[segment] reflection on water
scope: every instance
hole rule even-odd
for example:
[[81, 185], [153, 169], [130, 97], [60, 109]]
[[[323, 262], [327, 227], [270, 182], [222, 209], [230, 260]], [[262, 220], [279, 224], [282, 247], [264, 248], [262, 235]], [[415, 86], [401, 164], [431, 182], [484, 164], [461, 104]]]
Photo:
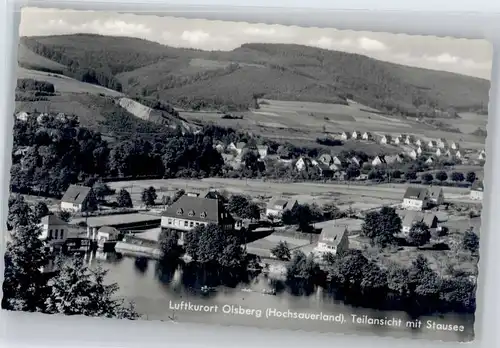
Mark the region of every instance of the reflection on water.
[[[117, 282], [120, 287], [120, 295], [135, 303], [136, 309], [149, 320], [168, 320], [175, 316], [176, 320], [203, 323], [216, 323], [224, 325], [243, 325], [267, 328], [346, 333], [386, 335], [398, 337], [414, 337], [450, 341], [470, 341], [473, 337], [473, 315], [449, 313], [445, 315], [414, 318], [404, 312], [365, 308], [346, 304], [341, 295], [329, 292], [321, 287], [306, 283], [289, 285], [285, 280], [268, 277], [263, 274], [251, 273], [243, 276], [198, 268], [190, 264], [172, 264], [162, 265], [158, 261], [124, 256], [117, 254], [100, 254], [89, 260], [94, 265], [98, 263], [109, 270], [108, 277], [110, 281]], [[272, 317], [272, 318], [216, 313], [204, 313], [172, 310], [171, 303], [188, 302], [195, 304], [224, 306], [229, 305], [262, 310], [273, 308], [279, 311], [288, 311], [318, 313], [333, 315], [343, 314], [347, 322], [343, 324], [314, 320], [297, 320]], [[404, 324], [400, 327], [361, 324], [353, 323], [353, 314], [359, 317], [376, 318], [401, 319]], [[442, 331], [426, 329], [427, 321], [434, 321], [439, 324], [464, 325], [465, 332]], [[420, 328], [406, 328], [406, 322], [417, 319], [422, 323]], [[365, 297], [365, 301], [376, 300]]]

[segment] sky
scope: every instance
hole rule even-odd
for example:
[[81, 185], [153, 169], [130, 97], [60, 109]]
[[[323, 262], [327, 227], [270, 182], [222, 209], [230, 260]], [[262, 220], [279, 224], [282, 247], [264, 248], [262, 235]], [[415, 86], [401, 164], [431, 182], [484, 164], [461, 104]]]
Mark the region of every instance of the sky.
[[54, 35], [76, 33], [91, 33], [104, 35], [138, 37], [170, 46], [202, 49], [207, 50], [232, 50], [246, 43], [293, 43], [360, 54], [389, 62], [431, 69], [448, 71], [488, 79], [491, 73], [492, 47], [487, 41], [450, 38], [441, 38], [430, 36], [412, 36], [400, 34], [337, 30], [330, 28], [306, 28], [291, 26], [256, 24], [188, 19], [160, 16], [97, 11], [78, 11], [51, 9], [24, 8], [21, 15], [20, 36]]

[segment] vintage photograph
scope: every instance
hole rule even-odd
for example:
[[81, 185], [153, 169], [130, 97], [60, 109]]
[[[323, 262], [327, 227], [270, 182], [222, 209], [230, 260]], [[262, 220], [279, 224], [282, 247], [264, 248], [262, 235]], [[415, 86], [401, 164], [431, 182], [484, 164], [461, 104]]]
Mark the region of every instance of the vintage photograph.
[[162, 15], [26, 8], [22, 12], [19, 43], [8, 222], [3, 228], [6, 248], [2, 306], [5, 310], [137, 320], [158, 320], [173, 323], [194, 323], [464, 342], [473, 340], [488, 110], [492, 49], [487, 41], [425, 36], [174, 18]]

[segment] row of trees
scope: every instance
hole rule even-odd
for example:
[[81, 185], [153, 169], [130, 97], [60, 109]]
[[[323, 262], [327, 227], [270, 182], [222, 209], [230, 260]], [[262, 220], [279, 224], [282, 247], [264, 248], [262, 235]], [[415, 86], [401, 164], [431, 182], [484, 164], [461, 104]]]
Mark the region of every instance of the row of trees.
[[5, 255], [5, 276], [3, 284], [3, 293], [2, 308], [12, 310], [39, 312], [50, 314], [83, 315], [98, 317], [106, 317], [136, 319], [138, 315], [131, 304], [126, 304], [122, 299], [116, 298], [117, 284], [105, 284], [106, 271], [99, 267], [95, 268], [90, 268], [84, 264], [81, 258], [66, 258], [62, 255], [55, 260], [58, 271], [54, 274], [43, 273], [43, 269], [49, 265], [54, 258], [41, 238], [41, 230], [37, 223], [41, 215], [46, 213], [45, 208], [40, 205], [32, 207], [20, 199], [12, 199], [10, 203], [9, 222], [12, 229], [11, 239], [7, 244], [7, 249]]

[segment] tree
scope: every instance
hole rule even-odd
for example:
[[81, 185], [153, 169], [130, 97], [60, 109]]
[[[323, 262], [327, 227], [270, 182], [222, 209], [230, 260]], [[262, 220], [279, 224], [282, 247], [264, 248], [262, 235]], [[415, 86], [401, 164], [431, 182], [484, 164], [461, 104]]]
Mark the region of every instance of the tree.
[[462, 248], [473, 253], [477, 253], [477, 252], [479, 248], [479, 237], [471, 228], [464, 233], [462, 241]]
[[157, 196], [155, 188], [151, 186], [151, 187], [144, 189], [141, 198], [143, 203], [148, 207], [153, 206], [155, 205], [155, 201], [157, 198]]
[[394, 170], [391, 174], [392, 178], [396, 179], [400, 179], [401, 177], [401, 171], [396, 169], [397, 170]]
[[51, 314], [82, 315], [98, 317], [137, 319], [138, 315], [135, 311], [132, 304], [125, 306], [123, 300], [115, 298], [118, 288], [117, 284], [113, 284], [105, 285], [104, 280], [107, 272], [101, 268], [91, 269], [85, 265], [83, 259], [78, 257], [75, 257], [68, 260], [59, 259], [57, 263], [59, 270], [56, 276], [49, 280], [48, 284], [51, 290], [45, 302], [46, 312]]
[[129, 192], [125, 189], [121, 189], [118, 194], [117, 199], [117, 203], [119, 207], [124, 208], [131, 208], [133, 207], [133, 203]]
[[177, 259], [180, 255], [178, 244], [179, 238], [177, 232], [169, 229], [163, 229], [158, 239], [161, 256], [163, 260], [168, 259]]
[[184, 233], [184, 243], [183, 245], [186, 252], [188, 256], [190, 256], [192, 259], [197, 260], [198, 258], [198, 250], [199, 242], [200, 238], [199, 238], [204, 228], [205, 227], [200, 225], [189, 231]]
[[459, 172], [453, 172], [451, 175], [451, 179], [456, 182], [461, 182], [465, 180], [465, 177], [463, 173]]
[[467, 173], [466, 178], [467, 182], [472, 183], [476, 180], [476, 173], [471, 171]]
[[71, 220], [71, 216], [72, 217], [70, 212], [66, 210], [62, 210], [58, 212], [58, 217], [62, 220], [66, 222], [69, 222]]
[[271, 249], [271, 253], [277, 258], [280, 260], [288, 260], [291, 258], [291, 254], [290, 249], [286, 241], [280, 241], [276, 246]]
[[34, 215], [36, 220], [38, 221], [42, 218], [48, 215], [49, 215], [50, 212], [48, 208], [46, 203], [41, 201], [38, 201], [35, 205], [33, 211], [34, 209]]
[[409, 232], [408, 239], [409, 243], [416, 246], [421, 246], [426, 244], [430, 241], [431, 237], [431, 234], [428, 226], [423, 222], [416, 222], [411, 228]]
[[108, 185], [102, 182], [96, 182], [93, 187], [92, 189], [95, 195], [98, 200], [103, 200], [105, 197], [106, 196], [112, 193], [113, 191]]
[[407, 180], [413, 180], [417, 179], [417, 173], [414, 171], [407, 171], [405, 174], [406, 181]]
[[421, 178], [422, 178], [422, 179], [425, 183], [429, 183], [433, 181], [434, 178], [432, 174], [430, 173], [426, 173], [424, 174], [423, 174]]
[[372, 243], [383, 247], [393, 243], [394, 236], [400, 232], [402, 227], [402, 223], [401, 219], [394, 208], [390, 207], [384, 207], [379, 211], [369, 212], [366, 214], [361, 233], [372, 241]]
[[359, 167], [357, 165], [351, 164], [346, 170], [346, 176], [347, 180], [350, 180], [357, 177], [361, 174]]
[[307, 255], [299, 250], [294, 252], [292, 258], [287, 267], [287, 277], [290, 281], [296, 278], [308, 280], [318, 275], [320, 271], [319, 265], [314, 261], [314, 256], [311, 254]]
[[176, 202], [177, 200], [185, 194], [185, 190], [183, 189], [181, 189], [177, 191], [176, 192], [173, 197], [172, 199], [172, 203]]
[[232, 213], [239, 217], [245, 217], [245, 215], [250, 204], [248, 197], [241, 195], [234, 195], [230, 197], [228, 204], [228, 210]]
[[[33, 219], [30, 219], [21, 225], [16, 225], [16, 230], [12, 235], [12, 239], [7, 245], [5, 256], [5, 279], [3, 285], [3, 292], [4, 296], [1, 307], [12, 310], [29, 311], [31, 312], [44, 310], [44, 301], [47, 289], [46, 282], [41, 270], [49, 261], [49, 256], [40, 237], [41, 230]], [[29, 209], [28, 206], [23, 209]]]
[[361, 283], [363, 280], [364, 271], [364, 267], [370, 262], [359, 250], [349, 250], [343, 257], [339, 259], [330, 267], [329, 271], [332, 281], [337, 283], [342, 284], [349, 286], [360, 287]]
[[448, 176], [446, 172], [444, 171], [440, 171], [435, 174], [436, 179], [442, 182], [447, 180], [448, 178]]
[[260, 219], [260, 215], [261, 211], [259, 206], [255, 203], [250, 203], [246, 208], [244, 212], [242, 217], [245, 218], [253, 220], [257, 220]]
[[19, 195], [16, 195], [9, 198], [8, 205], [9, 209], [8, 213], [7, 226], [9, 230], [15, 229], [19, 226], [27, 226], [31, 221], [32, 223], [33, 213], [29, 205], [25, 200], [23, 196]]

